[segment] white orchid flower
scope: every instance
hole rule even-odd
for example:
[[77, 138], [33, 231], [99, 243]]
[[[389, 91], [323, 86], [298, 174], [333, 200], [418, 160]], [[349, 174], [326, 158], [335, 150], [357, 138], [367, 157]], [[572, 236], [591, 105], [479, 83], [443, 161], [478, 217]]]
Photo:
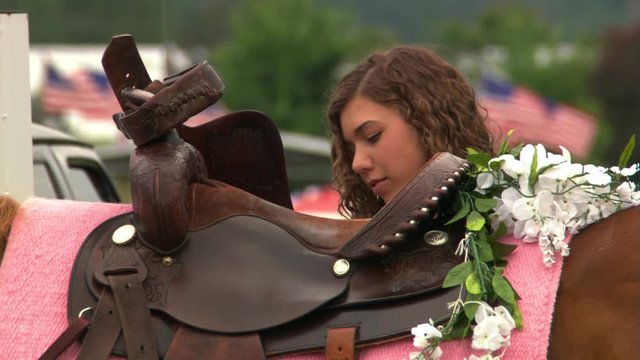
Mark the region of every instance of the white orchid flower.
[[549, 217], [553, 215], [552, 207], [554, 202], [554, 195], [547, 190], [543, 190], [538, 192], [535, 198], [533, 199], [532, 206], [535, 212], [540, 216]]
[[481, 322], [486, 318], [492, 315], [493, 311], [490, 305], [483, 301], [480, 301], [475, 303], [479, 305], [474, 316], [474, 319], [476, 323], [480, 323]]
[[538, 234], [539, 234], [542, 228], [542, 225], [537, 221], [533, 219], [529, 219], [524, 222], [523, 235], [525, 239], [525, 242], [537, 241]]
[[603, 167], [589, 164], [588, 165], [584, 165], [583, 170], [585, 174], [584, 179], [589, 184], [597, 186], [605, 186], [611, 184], [611, 176], [607, 174], [607, 169]]
[[413, 345], [417, 348], [422, 349], [426, 348], [429, 344], [429, 340], [436, 337], [441, 338], [442, 334], [439, 330], [432, 325], [428, 323], [423, 323], [425, 324], [420, 324], [415, 327], [411, 329], [411, 334], [414, 335]]
[[621, 175], [625, 176], [627, 177], [632, 176], [638, 172], [639, 170], [639, 164], [634, 164], [629, 167], [625, 168], [621, 170]]
[[616, 212], [619, 208], [616, 204], [609, 202], [605, 202], [600, 205], [600, 210], [602, 217], [602, 218], [606, 218]]
[[526, 144], [521, 150], [519, 155], [519, 159], [527, 169], [527, 170], [531, 169], [531, 166], [533, 162], [534, 155], [537, 151], [537, 159], [539, 160], [543, 155], [546, 159], [546, 150], [540, 145], [542, 148], [542, 154], [539, 147], [531, 144]]
[[[514, 225], [512, 214], [512, 210], [514, 202], [523, 196], [516, 190], [512, 188], [507, 188], [501, 193], [501, 198], [497, 198], [497, 203], [494, 209], [497, 222], [498, 221], [502, 221], [506, 224], [509, 229], [512, 229]], [[496, 225], [498, 224], [494, 224], [494, 229]]]
[[500, 327], [505, 321], [496, 316], [488, 316], [476, 325], [473, 331], [472, 342], [472, 349], [496, 351], [507, 343], [508, 339], [500, 334]]
[[504, 173], [511, 177], [515, 179], [529, 171], [528, 168], [520, 161], [515, 159], [514, 155], [505, 154], [500, 156], [489, 161], [489, 166], [493, 163], [498, 161], [502, 161], [502, 165], [500, 168]]
[[520, 220], [514, 222], [514, 227], [513, 234], [515, 238], [524, 238], [523, 240], [526, 242], [531, 242], [531, 238], [526, 238], [526, 234], [525, 229], [526, 231], [525, 223], [526, 225], [526, 221]]
[[498, 306], [494, 308], [494, 310], [495, 314], [503, 319], [508, 326], [509, 332], [515, 328], [516, 326], [515, 322], [509, 311], [503, 306]]
[[532, 218], [535, 214], [535, 210], [533, 204], [533, 198], [522, 197], [514, 201], [512, 209], [512, 214], [515, 219], [520, 220], [527, 220]]
[[483, 172], [478, 175], [476, 179], [477, 186], [477, 190], [485, 190], [491, 188], [494, 184], [496, 179], [494, 174], [490, 172]]
[[586, 224], [590, 224], [595, 222], [601, 218], [601, 213], [599, 207], [591, 203], [587, 205], [587, 209]]
[[586, 175], [585, 174], [585, 179], [589, 184], [597, 186], [606, 186], [610, 184], [611, 182], [611, 176], [605, 173], [590, 173]]
[[567, 149], [563, 146], [559, 146], [560, 150], [561, 148], [562, 156], [566, 162], [571, 163], [571, 155], [568, 149]]
[[563, 222], [556, 219], [550, 219], [544, 222], [541, 232], [547, 235], [551, 235], [554, 238], [564, 238], [566, 230], [566, 226]]
[[558, 237], [554, 239], [552, 243], [555, 251], [560, 252], [562, 256], [568, 256], [570, 252], [568, 245], [564, 242], [564, 238], [562, 237]]
[[586, 226], [587, 224], [583, 218], [575, 218], [567, 223], [567, 230], [568, 230], [570, 234], [577, 234], [579, 230], [580, 230]]
[[616, 188], [616, 192], [620, 195], [621, 199], [626, 200], [631, 200], [631, 198], [635, 190], [635, 183], [634, 183], [626, 181], [622, 183]]
[[626, 168], [622, 169], [621, 170], [618, 166], [614, 166], [610, 168], [611, 171], [616, 174], [620, 174], [627, 177], [632, 176], [639, 170], [639, 164], [634, 164]]
[[585, 205], [591, 202], [593, 196], [580, 187], [575, 187], [564, 194], [564, 198], [568, 201], [576, 205]]
[[560, 201], [554, 201], [556, 216], [557, 218], [566, 223], [567, 223], [573, 219], [578, 215], [578, 207], [574, 204], [565, 200]]
[[553, 192], [559, 192], [565, 189], [569, 184], [567, 184], [567, 180], [576, 176], [582, 173], [582, 165], [578, 164], [563, 163], [559, 163], [550, 168], [549, 168], [539, 175], [537, 184], [540, 188], [549, 190]]

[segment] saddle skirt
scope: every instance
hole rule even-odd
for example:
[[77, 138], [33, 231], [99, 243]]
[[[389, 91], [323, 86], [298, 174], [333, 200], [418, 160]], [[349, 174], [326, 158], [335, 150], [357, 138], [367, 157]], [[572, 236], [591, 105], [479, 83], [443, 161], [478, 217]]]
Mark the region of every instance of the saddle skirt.
[[[67, 309], [68, 286], [75, 257], [88, 235], [102, 222], [115, 216], [126, 218], [131, 209], [130, 205], [100, 203], [87, 203], [62, 200], [49, 200], [33, 198], [23, 203], [14, 221], [3, 262], [0, 268], [0, 343], [2, 350], [1, 359], [34, 359], [41, 355], [44, 351], [68, 324]], [[503, 242], [522, 244], [511, 256], [505, 273], [522, 298], [520, 305], [526, 327], [512, 334], [511, 345], [503, 359], [545, 359], [554, 301], [562, 267], [545, 268], [540, 260], [538, 247], [506, 237]], [[366, 360], [407, 358], [409, 353], [415, 350], [408, 334], [405, 338], [362, 348], [359, 352], [359, 358]], [[462, 359], [471, 355], [470, 340], [444, 342], [442, 346], [444, 353], [442, 359]], [[285, 355], [272, 357], [279, 360], [313, 360], [325, 358], [322, 353], [311, 353], [306, 355]], [[76, 359], [79, 348], [77, 344], [62, 355], [60, 359]], [[423, 313], [411, 319], [412, 326], [427, 321], [431, 314]], [[559, 266], [564, 259], [558, 258]]]

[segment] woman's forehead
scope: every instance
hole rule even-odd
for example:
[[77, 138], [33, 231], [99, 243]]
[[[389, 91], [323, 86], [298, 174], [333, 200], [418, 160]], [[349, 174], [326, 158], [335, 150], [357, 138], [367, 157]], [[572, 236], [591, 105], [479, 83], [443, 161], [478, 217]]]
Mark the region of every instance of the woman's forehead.
[[383, 105], [363, 96], [356, 96], [345, 106], [340, 115], [340, 126], [343, 137], [347, 140], [370, 127], [379, 124], [383, 124], [393, 118], [400, 116], [393, 108]]

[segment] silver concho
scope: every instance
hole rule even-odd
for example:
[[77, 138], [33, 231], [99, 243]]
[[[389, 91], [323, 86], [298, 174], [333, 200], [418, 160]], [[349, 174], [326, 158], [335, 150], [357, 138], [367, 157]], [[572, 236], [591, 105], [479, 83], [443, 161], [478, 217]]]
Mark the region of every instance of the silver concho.
[[135, 235], [135, 228], [132, 224], [121, 225], [118, 229], [116, 229], [112, 235], [112, 240], [115, 244], [119, 245], [123, 245], [127, 243], [132, 240]]
[[440, 230], [432, 230], [424, 234], [424, 239], [426, 243], [433, 246], [437, 246], [445, 244], [448, 240], [449, 235], [445, 232]]
[[345, 259], [339, 259], [334, 263], [333, 268], [333, 272], [336, 277], [340, 277], [344, 276], [348, 273], [350, 266], [349, 262]]

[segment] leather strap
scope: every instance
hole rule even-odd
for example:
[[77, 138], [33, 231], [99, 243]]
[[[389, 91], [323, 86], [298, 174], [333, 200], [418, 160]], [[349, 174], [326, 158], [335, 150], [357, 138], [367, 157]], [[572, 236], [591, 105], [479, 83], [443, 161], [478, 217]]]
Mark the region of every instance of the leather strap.
[[147, 304], [145, 292], [137, 272], [106, 276], [113, 291], [127, 350], [127, 355], [130, 360], [135, 359], [145, 359], [156, 360], [158, 357], [157, 347], [151, 323], [150, 314]]
[[79, 317], [74, 320], [46, 351], [39, 357], [39, 360], [51, 360], [55, 359], [67, 349], [72, 344], [81, 337], [82, 337], [87, 330], [90, 324], [88, 320], [83, 317]]
[[266, 359], [260, 338], [257, 333], [240, 334], [236, 335], [220, 334], [202, 331], [182, 324], [175, 335], [164, 358], [166, 360], [201, 359], [231, 360], [236, 359]]
[[355, 339], [358, 327], [345, 327], [343, 328], [328, 328], [326, 337], [325, 358], [327, 360], [355, 360]]
[[101, 294], [100, 299], [95, 309], [92, 321], [92, 325], [84, 339], [82, 348], [78, 356], [78, 360], [93, 359], [106, 359], [110, 354], [113, 347], [121, 332], [121, 328], [119, 316], [111, 290], [108, 288], [104, 288]]

